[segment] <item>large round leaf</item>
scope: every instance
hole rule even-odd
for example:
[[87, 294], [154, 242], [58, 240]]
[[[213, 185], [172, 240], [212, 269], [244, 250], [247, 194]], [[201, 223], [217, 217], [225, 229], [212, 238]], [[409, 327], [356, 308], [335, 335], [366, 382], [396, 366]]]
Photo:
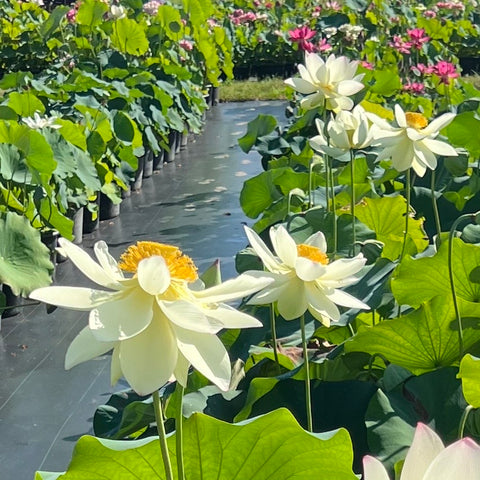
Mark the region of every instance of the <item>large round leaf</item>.
[[[340, 480], [353, 480], [357, 479], [352, 470], [353, 453], [349, 433], [343, 429], [323, 434], [309, 434], [301, 428], [287, 409], [280, 409], [242, 424], [233, 425], [202, 414], [194, 414], [184, 423], [184, 452], [186, 476], [190, 480], [230, 480], [235, 478], [245, 480], [263, 480], [275, 478], [275, 480], [325, 478]], [[150, 479], [165, 479], [157, 437], [136, 441], [112, 441], [83, 436], [76, 445], [72, 461], [66, 474], [59, 478], [66, 480], [102, 480], [106, 478], [127, 480]], [[172, 464], [175, 464], [175, 438], [171, 435], [168, 440]], [[37, 480], [53, 478], [46, 473], [37, 473]]]
[[120, 52], [138, 56], [145, 54], [148, 49], [148, 41], [143, 28], [135, 20], [124, 18], [116, 20], [113, 25], [113, 32], [111, 38], [113, 46], [119, 50]]
[[26, 295], [34, 289], [48, 285], [51, 281], [50, 272], [53, 268], [49, 258], [50, 253], [47, 247], [41, 243], [39, 232], [32, 227], [27, 219], [12, 212], [0, 215], [0, 281], [9, 285], [15, 294], [21, 294]]

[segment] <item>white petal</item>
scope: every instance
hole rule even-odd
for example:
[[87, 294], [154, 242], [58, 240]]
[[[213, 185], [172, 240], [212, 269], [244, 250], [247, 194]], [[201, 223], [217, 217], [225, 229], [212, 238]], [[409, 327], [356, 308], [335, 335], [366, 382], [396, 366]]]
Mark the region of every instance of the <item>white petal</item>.
[[471, 438], [465, 438], [454, 443], [446, 448], [438, 455], [430, 466], [422, 480], [437, 480], [441, 478], [443, 480], [478, 480], [480, 469], [480, 448]]
[[278, 281], [274, 282], [271, 286], [268, 286], [252, 297], [247, 303], [250, 305], [264, 305], [269, 304], [275, 302], [283, 295], [284, 289], [288, 289], [288, 285], [292, 277], [285, 275], [283, 280]]
[[171, 279], [169, 271], [164, 258], [160, 256], [152, 256], [138, 262], [137, 275], [139, 284], [144, 291], [151, 295], [157, 295], [163, 293], [169, 287]]
[[59, 238], [59, 243], [64, 254], [70, 258], [77, 268], [81, 270], [83, 274], [96, 283], [102, 286], [114, 289], [122, 289], [121, 285], [117, 281], [117, 279], [111, 276], [109, 271], [105, 271], [102, 267], [91, 258], [89, 254], [79, 247], [71, 242], [63, 238]]
[[307, 239], [304, 243], [307, 245], [313, 246], [319, 249], [321, 252], [326, 253], [327, 249], [327, 245], [325, 237], [323, 233], [321, 232], [317, 232], [308, 237]]
[[380, 461], [373, 457], [369, 456], [365, 456], [363, 459], [363, 465], [364, 473], [363, 480], [389, 480], [388, 474], [385, 468]]
[[173, 374], [176, 380], [184, 387], [186, 387], [188, 382], [188, 375], [190, 363], [179, 350], [178, 354], [177, 361]]
[[302, 78], [290, 78], [285, 80], [285, 84], [291, 87], [296, 91], [303, 94], [309, 94], [313, 93], [317, 90], [316, 86], [309, 82], [309, 81]]
[[429, 138], [424, 138], [421, 143], [427, 148], [437, 155], [450, 156], [458, 156], [457, 150], [450, 145], [442, 141]]
[[154, 318], [147, 329], [137, 336], [121, 342], [119, 352], [121, 368], [126, 379], [133, 389], [140, 395], [147, 395], [158, 389], [168, 381], [172, 375], [177, 364], [178, 350], [174, 334], [168, 320], [160, 311], [157, 306]]
[[226, 350], [222, 342], [214, 335], [195, 332], [174, 326], [174, 328], [177, 338], [178, 349], [192, 365], [196, 369], [221, 389], [225, 391], [229, 389], [231, 374], [231, 370], [230, 361]]
[[123, 374], [121, 370], [120, 358], [119, 357], [120, 346], [119, 342], [117, 342], [114, 349], [112, 353], [110, 373], [110, 380], [112, 387], [122, 378]]
[[285, 320], [292, 320], [298, 318], [306, 312], [307, 308], [307, 301], [306, 299], [304, 282], [297, 278], [294, 279], [285, 284], [285, 288], [282, 289], [282, 292], [277, 302], [277, 307], [280, 314]]
[[170, 321], [183, 328], [196, 331], [215, 334], [216, 333], [224, 327], [220, 322], [216, 321], [209, 322], [205, 312], [193, 303], [185, 300], [169, 301], [163, 301], [159, 300], [158, 303], [159, 307]]
[[296, 273], [299, 278], [304, 281], [312, 281], [318, 278], [325, 273], [326, 269], [325, 265], [318, 262], [315, 262], [307, 258], [302, 257], [298, 257], [295, 267]]
[[66, 353], [65, 362], [65, 369], [69, 369], [81, 363], [95, 358], [106, 353], [116, 345], [116, 342], [101, 342], [97, 341], [88, 327], [84, 327], [74, 339], [69, 346]]
[[205, 311], [206, 315], [211, 319], [222, 325], [223, 328], [244, 328], [261, 327], [262, 323], [254, 317], [245, 313], [239, 311], [227, 305], [221, 304], [216, 308], [209, 309]]
[[427, 134], [437, 134], [444, 128], [451, 123], [454, 118], [455, 118], [456, 114], [452, 113], [446, 113], [435, 119], [422, 130]]
[[272, 227], [270, 230], [270, 236], [274, 250], [283, 263], [289, 267], [294, 268], [297, 257], [297, 246], [294, 240], [283, 226], [279, 226], [278, 228]]
[[333, 302], [338, 305], [351, 308], [365, 309], [369, 310], [370, 308], [368, 305], [349, 294], [343, 291], [338, 289], [334, 289], [333, 293], [327, 293], [326, 296]]
[[340, 259], [333, 262], [327, 265], [325, 274], [322, 276], [321, 281], [328, 280], [333, 280], [340, 281], [346, 278], [350, 277], [354, 275], [362, 269], [366, 262], [366, 258], [361, 254], [357, 255], [357, 256], [350, 259]]
[[307, 53], [305, 59], [305, 65], [307, 70], [312, 78], [312, 79], [316, 80], [318, 78], [319, 72], [325, 67], [325, 63], [321, 57], [314, 53]]
[[349, 96], [353, 95], [363, 89], [364, 87], [363, 83], [358, 82], [354, 80], [343, 80], [345, 81], [341, 81], [338, 85], [337, 90], [339, 94], [345, 96]]
[[313, 93], [302, 99], [300, 103], [302, 108], [306, 109], [307, 110], [319, 107], [319, 106], [323, 106], [325, 99], [324, 93], [321, 91], [316, 92], [318, 93]]
[[413, 440], [406, 456], [401, 475], [400, 480], [418, 479], [422, 479], [425, 473], [438, 454], [443, 451], [444, 446], [439, 436], [431, 429], [423, 423], [418, 423], [415, 431]]
[[399, 127], [404, 128], [408, 127], [407, 126], [406, 116], [405, 113], [401, 107], [397, 104], [396, 104], [394, 108], [395, 112], [395, 118]]
[[436, 169], [437, 163], [437, 159], [435, 155], [427, 148], [420, 142], [416, 142], [414, 145], [414, 151], [415, 155], [420, 161], [420, 163], [426, 166], [432, 170]]
[[274, 275], [267, 272], [255, 271], [250, 271], [240, 275], [233, 279], [228, 280], [220, 284], [201, 291], [190, 291], [197, 299], [201, 299], [205, 303], [214, 303], [225, 302], [238, 299], [256, 292], [266, 287], [274, 282]]
[[103, 241], [97, 241], [94, 246], [94, 252], [101, 266], [112, 278], [120, 280], [124, 279], [124, 274], [118, 266], [118, 264], [114, 258], [110, 255], [108, 249], [108, 245]]
[[306, 286], [306, 297], [309, 308], [317, 319], [323, 322], [322, 317], [326, 317], [334, 321], [338, 321], [340, 318], [340, 314], [339, 310], [333, 301], [331, 301], [320, 287], [314, 283], [308, 283]]
[[80, 287], [73, 287], [54, 286], [50, 287], [45, 287], [34, 290], [28, 297], [48, 304], [80, 311], [89, 311], [104, 303], [109, 302], [118, 298], [124, 294], [116, 292], [110, 292]]
[[89, 317], [89, 326], [94, 336], [100, 341], [113, 341], [124, 340], [137, 335], [148, 327], [152, 319], [153, 313], [153, 302], [154, 298], [139, 288], [131, 290], [127, 295], [119, 297], [118, 299], [101, 305], [91, 311]]
[[276, 272], [281, 269], [281, 264], [275, 257], [268, 248], [258, 234], [248, 227], [244, 227], [249, 242], [252, 247], [257, 255], [259, 256], [268, 271]]

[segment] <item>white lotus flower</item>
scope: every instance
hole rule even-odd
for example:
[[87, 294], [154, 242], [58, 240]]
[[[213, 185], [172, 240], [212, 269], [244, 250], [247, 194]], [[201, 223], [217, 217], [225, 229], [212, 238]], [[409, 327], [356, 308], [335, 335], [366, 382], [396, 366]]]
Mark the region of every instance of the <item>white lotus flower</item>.
[[111, 18], [116, 20], [124, 18], [126, 18], [127, 14], [126, 10], [122, 5], [118, 5], [112, 4], [110, 7], [110, 12], [109, 10], [110, 16]]
[[301, 106], [306, 109], [311, 109], [325, 105], [327, 109], [337, 112], [341, 110], [351, 110], [355, 103], [348, 97], [362, 90], [365, 87], [361, 81], [363, 74], [355, 75], [359, 63], [350, 61], [347, 57], [337, 57], [330, 55], [325, 61], [315, 53], [306, 53], [305, 60], [305, 65], [299, 65], [298, 68], [301, 78], [288, 78], [285, 83], [306, 96], [301, 101]]
[[38, 112], [35, 112], [33, 117], [22, 118], [22, 121], [32, 129], [41, 129], [47, 127], [54, 129], [59, 129], [63, 126], [55, 124], [57, 117], [54, 116], [50, 117], [41, 117]]
[[252, 247], [264, 264], [274, 282], [266, 287], [254, 296], [248, 303], [252, 304], [261, 305], [277, 302], [278, 311], [287, 320], [298, 318], [308, 310], [314, 317], [325, 325], [330, 326], [330, 321], [337, 321], [341, 318], [337, 305], [353, 308], [369, 309], [369, 306], [339, 289], [354, 284], [359, 280], [354, 275], [359, 272], [365, 264], [366, 260], [361, 254], [349, 259], [340, 259], [329, 263], [326, 253], [327, 247], [323, 232], [318, 232], [309, 237], [304, 244], [297, 245], [283, 226], [270, 228], [270, 236], [274, 250], [277, 256], [273, 255], [263, 241], [252, 229], [245, 227], [246, 234]]
[[[465, 438], [458, 441], [445, 448], [439, 436], [431, 429], [422, 423], [418, 423], [412, 444], [408, 451], [399, 480], [478, 480], [480, 475], [480, 447], [471, 438]], [[364, 474], [363, 480], [389, 480], [388, 474], [382, 463], [373, 457], [367, 456], [363, 458]]]
[[395, 105], [395, 117], [398, 127], [391, 126], [388, 122], [373, 114], [367, 114], [370, 119], [377, 127], [372, 130], [374, 138], [373, 144], [383, 148], [378, 157], [379, 161], [384, 159], [391, 158], [393, 167], [400, 172], [412, 168], [420, 176], [424, 175], [427, 168], [434, 170], [437, 165], [437, 155], [452, 156], [458, 155], [455, 149], [447, 143], [435, 139], [441, 130], [447, 126], [455, 117], [455, 113], [446, 113], [429, 123], [422, 114], [413, 112], [404, 112], [400, 105]]
[[[89, 323], [72, 342], [66, 354], [65, 365], [67, 369], [112, 350], [111, 377], [112, 385], [123, 375], [135, 391], [141, 395], [152, 393], [174, 376], [182, 385], [186, 386], [188, 370], [190, 364], [223, 390], [228, 390], [231, 376], [230, 360], [224, 346], [215, 334], [223, 328], [244, 328], [261, 326], [260, 321], [221, 302], [237, 299], [255, 292], [269, 284], [272, 280], [263, 275], [245, 274], [214, 287], [196, 291], [189, 288], [188, 283], [197, 280], [196, 268], [191, 259], [175, 247], [151, 242], [139, 242], [124, 253], [119, 264], [112, 257], [105, 242], [97, 242], [94, 247], [97, 263], [84, 250], [64, 239], [60, 239], [62, 250], [87, 277], [107, 290], [73, 287], [55, 286], [38, 289], [31, 293], [31, 298], [62, 307], [90, 312]], [[122, 270], [134, 273], [132, 277], [125, 278]]]
[[326, 154], [334, 158], [348, 161], [351, 157], [346, 155], [352, 150], [357, 150], [365, 148], [369, 146], [373, 139], [367, 115], [362, 106], [358, 105], [351, 112], [343, 110], [336, 114], [336, 116], [330, 120], [327, 126], [328, 138], [324, 132], [324, 123], [321, 119], [316, 119], [316, 124], [319, 135], [311, 138], [310, 143], [311, 147], [315, 150]]

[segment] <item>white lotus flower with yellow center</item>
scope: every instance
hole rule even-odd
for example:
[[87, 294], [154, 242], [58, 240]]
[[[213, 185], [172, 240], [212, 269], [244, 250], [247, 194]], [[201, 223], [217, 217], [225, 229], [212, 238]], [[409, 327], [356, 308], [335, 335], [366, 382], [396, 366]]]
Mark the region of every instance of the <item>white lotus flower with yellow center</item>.
[[395, 105], [395, 116], [397, 127], [392, 126], [388, 122], [373, 114], [367, 114], [377, 128], [373, 129], [374, 144], [384, 148], [378, 156], [378, 161], [391, 158], [393, 167], [400, 172], [412, 168], [420, 176], [424, 175], [427, 168], [434, 170], [437, 165], [437, 155], [450, 156], [457, 156], [458, 154], [452, 146], [436, 138], [441, 130], [447, 126], [455, 117], [455, 113], [446, 113], [430, 122], [422, 114], [415, 112], [404, 112], [400, 105]]
[[[480, 476], [480, 447], [471, 438], [463, 438], [445, 448], [439, 436], [426, 425], [419, 423], [416, 428], [412, 444], [408, 451], [399, 480], [478, 480]], [[363, 458], [364, 474], [363, 480], [389, 480], [388, 473], [380, 461], [369, 455]]]
[[[62, 307], [90, 312], [88, 326], [81, 331], [68, 348], [64, 365], [67, 369], [112, 350], [111, 379], [113, 385], [123, 375], [135, 391], [141, 395], [151, 394], [174, 376], [182, 385], [186, 386], [189, 364], [193, 366], [222, 390], [228, 390], [231, 376], [230, 360], [224, 346], [215, 334], [224, 328], [244, 328], [262, 326], [258, 320], [223, 303], [254, 293], [273, 281], [262, 274], [245, 274], [216, 286], [201, 290], [193, 290], [188, 284], [197, 281], [197, 271], [193, 261], [176, 247], [152, 242], [140, 242], [128, 248], [117, 263], [109, 253], [105, 242], [99, 242], [93, 247], [98, 264], [81, 248], [66, 240], [60, 239], [62, 250], [89, 279], [110, 290], [60, 286], [40, 288], [31, 293], [31, 298]], [[129, 272], [134, 275], [126, 278], [123, 271]]]
[[328, 122], [327, 129], [328, 137], [324, 132], [325, 125], [322, 120], [316, 118], [316, 124], [319, 135], [315, 136], [310, 139], [310, 144], [313, 149], [340, 160], [350, 161], [350, 151], [364, 149], [370, 145], [373, 138], [368, 119], [365, 111], [362, 106], [358, 105], [351, 111], [342, 110], [338, 114]]
[[364, 88], [362, 81], [364, 74], [356, 75], [358, 62], [351, 61], [347, 58], [343, 56], [337, 57], [330, 55], [325, 62], [321, 57], [314, 53], [306, 53], [305, 60], [305, 66], [300, 64], [298, 68], [300, 74], [300, 78], [289, 78], [284, 82], [298, 92], [306, 95], [301, 101], [302, 108], [307, 109], [311, 109], [323, 106], [327, 109], [336, 112], [343, 110], [351, 110], [355, 104], [349, 97], [355, 94]]
[[365, 264], [366, 260], [361, 253], [353, 258], [336, 260], [330, 263], [326, 254], [327, 248], [325, 238], [322, 232], [318, 232], [309, 237], [303, 244], [297, 245], [294, 240], [283, 226], [270, 228], [270, 237], [276, 256], [270, 251], [263, 241], [252, 229], [245, 227], [246, 234], [251, 245], [255, 252], [260, 258], [273, 279], [273, 283], [256, 294], [249, 300], [249, 304], [262, 305], [277, 302], [277, 307], [280, 315], [287, 320], [298, 318], [308, 310], [313, 317], [327, 326], [340, 319], [340, 312], [337, 305], [352, 308], [369, 309], [369, 306], [340, 289], [356, 283], [359, 279], [355, 276]]

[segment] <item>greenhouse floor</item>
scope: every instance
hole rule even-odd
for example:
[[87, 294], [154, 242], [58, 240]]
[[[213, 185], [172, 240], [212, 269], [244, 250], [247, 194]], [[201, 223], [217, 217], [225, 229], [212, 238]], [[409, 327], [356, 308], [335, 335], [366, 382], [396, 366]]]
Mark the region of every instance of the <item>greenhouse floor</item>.
[[[143, 182], [143, 188], [122, 202], [120, 217], [100, 222], [99, 230], [84, 236], [83, 247], [89, 251], [97, 240], [105, 240], [116, 258], [131, 244], [142, 239], [175, 244], [194, 259], [201, 272], [217, 258], [221, 259], [222, 275], [225, 280], [235, 275], [234, 254], [247, 244], [241, 224], [247, 221], [239, 205], [239, 194], [244, 181], [261, 171], [258, 153], [244, 154], [237, 145], [237, 139], [245, 133], [247, 123], [261, 113], [271, 114], [283, 119], [285, 103], [281, 102], [249, 102], [240, 104], [221, 104], [208, 111], [205, 131], [172, 162]], [[63, 367], [65, 352], [71, 341], [88, 320], [85, 313], [58, 309], [48, 316], [44, 304], [25, 308], [18, 316], [3, 319], [0, 334], [0, 480], [32, 480], [36, 470], [63, 471], [67, 468], [75, 442], [82, 435], [92, 433], [91, 422], [96, 408], [107, 401], [112, 393], [126, 387], [123, 383], [110, 387], [109, 355], [80, 365], [67, 372]], [[56, 272], [56, 283], [66, 285], [88, 285], [83, 275], [68, 261], [59, 265]]]

